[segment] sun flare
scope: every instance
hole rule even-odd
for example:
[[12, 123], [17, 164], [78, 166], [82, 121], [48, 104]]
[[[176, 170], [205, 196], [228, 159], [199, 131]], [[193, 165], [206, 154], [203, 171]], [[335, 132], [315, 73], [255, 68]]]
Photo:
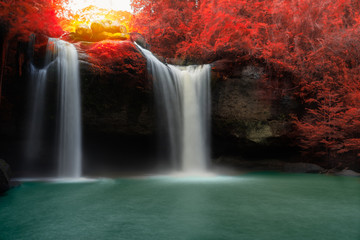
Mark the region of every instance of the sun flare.
[[85, 8], [92, 5], [93, 6], [109, 10], [120, 11], [125, 11], [132, 12], [132, 10], [130, 4], [130, 0], [70, 0], [66, 6], [68, 8], [72, 10], [73, 11], [77, 11]]
[[[117, 38], [126, 39], [125, 35], [118, 36], [118, 33], [125, 33], [129, 31], [130, 23], [132, 16], [132, 12], [130, 4], [130, 0], [123, 0], [119, 1], [111, 0], [94, 0], [90, 1], [86, 0], [71, 0], [63, 5], [58, 13], [60, 19], [62, 19], [61, 26], [65, 32], [71, 32], [82, 33], [85, 31], [91, 31], [89, 29], [93, 30], [94, 23], [99, 24], [100, 27], [104, 28], [104, 31], [111, 32], [106, 36], [94, 36], [94, 32], [87, 37], [85, 32], [84, 37], [96, 41], [106, 38]], [[111, 35], [116, 32], [116, 35]]]

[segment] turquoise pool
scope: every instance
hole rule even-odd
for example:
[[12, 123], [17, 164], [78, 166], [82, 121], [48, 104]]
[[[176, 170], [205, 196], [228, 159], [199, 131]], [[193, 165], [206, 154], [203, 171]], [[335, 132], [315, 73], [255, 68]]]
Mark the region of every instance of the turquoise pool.
[[120, 239], [193, 240], [306, 240], [360, 240], [360, 179], [356, 178], [301, 174], [261, 173], [252, 173], [238, 176], [198, 177], [186, 178], [162, 176], [120, 179], [100, 179], [95, 181], [74, 183], [48, 182], [25, 182], [19, 187], [13, 189], [0, 198], [0, 240], [45, 240], [49, 239], [64, 240]]

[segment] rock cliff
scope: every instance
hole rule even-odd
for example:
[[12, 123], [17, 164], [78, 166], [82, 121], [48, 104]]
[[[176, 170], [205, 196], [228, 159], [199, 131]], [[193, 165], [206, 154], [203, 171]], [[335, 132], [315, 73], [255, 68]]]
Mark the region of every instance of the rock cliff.
[[[157, 149], [156, 111], [154, 104], [152, 85], [153, 80], [147, 73], [146, 60], [133, 42], [145, 47], [149, 47], [141, 35], [136, 33], [129, 33], [130, 40], [119, 41], [111, 40], [96, 42], [73, 42], [79, 52], [82, 98], [82, 117], [84, 141], [84, 152], [86, 160], [85, 170], [103, 166], [113, 166], [114, 162], [122, 162], [136, 166], [153, 165]], [[248, 63], [236, 66], [231, 60], [221, 60], [211, 64], [212, 68], [212, 130], [213, 154], [215, 158], [222, 155], [239, 155], [247, 157], [263, 157], [269, 154], [273, 157], [283, 155], [292, 150], [289, 146], [289, 134], [291, 130], [290, 114], [297, 110], [297, 101], [285, 90], [293, 86], [276, 85], [266, 80], [267, 71], [265, 67], [260, 64], [254, 64]], [[28, 44], [24, 43], [22, 50], [15, 45], [11, 50], [14, 57], [20, 56], [23, 62], [21, 66], [11, 69], [5, 80], [4, 100], [0, 110], [7, 113], [0, 118], [0, 133], [3, 137], [4, 147], [0, 149], [0, 157], [6, 157], [16, 174], [23, 166], [23, 158], [18, 150], [23, 148], [26, 125], [25, 120], [27, 115], [26, 95], [28, 83], [27, 67], [30, 60], [26, 57]], [[47, 38], [38, 38], [33, 61], [36, 66], [41, 67], [45, 53]], [[56, 108], [47, 119], [54, 122]], [[52, 83], [53, 90], [52, 94], [56, 96], [56, 83]], [[19, 68], [23, 74], [17, 77]], [[55, 124], [48, 124], [50, 129]], [[19, 62], [15, 58], [10, 61]], [[147, 161], [138, 162], [142, 158]]]
[[[281, 89], [276, 89], [265, 79], [266, 71], [263, 67], [254, 64], [234, 65], [228, 60], [221, 60], [212, 64], [212, 124], [213, 148], [216, 155], [230, 153], [261, 156], [268, 154], [281, 155], [289, 151], [289, 134], [291, 130], [290, 115], [296, 111], [298, 106], [291, 93], [287, 93]], [[156, 132], [156, 111], [153, 106], [152, 79], [147, 75], [145, 58], [131, 41], [106, 41], [97, 43], [80, 43], [76, 44], [80, 54], [83, 103], [83, 121], [85, 129], [89, 129], [99, 132], [106, 133], [137, 136], [154, 136]]]

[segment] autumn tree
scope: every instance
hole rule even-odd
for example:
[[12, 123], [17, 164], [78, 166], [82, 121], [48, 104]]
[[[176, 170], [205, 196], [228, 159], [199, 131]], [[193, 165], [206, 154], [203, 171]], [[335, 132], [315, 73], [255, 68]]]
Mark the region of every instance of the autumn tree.
[[176, 55], [179, 44], [190, 40], [191, 27], [192, 19], [197, 8], [196, 0], [168, 1], [170, 0], [134, 0], [132, 3], [136, 17], [133, 23], [134, 30], [143, 34], [152, 47], [153, 52], [160, 54], [165, 57], [173, 57]]
[[7, 52], [9, 42], [14, 41], [28, 41], [30, 34], [34, 33], [43, 34], [50, 36], [57, 37], [61, 35], [62, 31], [58, 23], [56, 16], [56, 8], [60, 7], [61, 1], [59, 0], [51, 1], [53, 0], [2, 0], [0, 3], [0, 17], [1, 39], [1, 57], [0, 80], [0, 102], [1, 100], [1, 91]]
[[277, 81], [282, 72], [290, 73], [291, 78], [287, 79], [295, 86], [293, 93], [302, 103], [304, 110], [294, 118], [298, 143], [307, 153], [324, 157], [334, 164], [347, 156], [355, 156], [360, 153], [360, 133], [359, 129], [360, 117], [359, 93], [360, 71], [360, 42], [360, 2], [356, 0], [327, 0], [323, 1], [301, 0], [276, 0], [272, 1], [250, 0], [207, 0], [197, 1], [175, 0], [170, 1], [134, 0], [135, 18], [134, 27], [147, 38], [154, 52], [167, 57], [178, 57], [189, 63], [195, 62], [202, 63], [227, 58], [240, 63], [247, 59], [255, 59], [256, 63], [264, 65], [269, 71], [276, 71], [278, 74], [268, 74], [268, 81]]

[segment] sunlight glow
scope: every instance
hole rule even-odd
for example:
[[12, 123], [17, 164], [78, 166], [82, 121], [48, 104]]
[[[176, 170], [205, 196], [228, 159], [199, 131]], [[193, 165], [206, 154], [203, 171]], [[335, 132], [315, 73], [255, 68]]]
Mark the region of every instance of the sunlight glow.
[[[127, 31], [130, 31], [129, 27], [132, 19], [132, 12], [130, 4], [130, 0], [123, 0], [119, 1], [113, 0], [70, 0], [65, 4], [63, 4], [61, 8], [57, 14], [61, 20], [60, 24], [64, 31], [69, 32], [75, 32], [79, 26], [83, 27], [86, 26], [90, 27], [92, 23], [97, 22], [101, 22], [101, 24], [107, 24], [109, 28], [113, 29], [121, 25], [125, 27]], [[115, 33], [114, 37], [116, 38], [117, 31], [109, 30], [111, 33], [107, 34], [110, 35]], [[96, 40], [96, 37], [92, 39]], [[104, 38], [103, 36], [100, 40]]]
[[112, 10], [119, 11], [119, 10], [123, 11], [127, 11], [131, 13], [132, 13], [132, 10], [130, 4], [130, 0], [70, 0], [68, 4], [65, 5], [70, 8], [74, 11], [77, 11], [85, 8], [91, 5], [99, 8], [103, 8], [108, 10]]

